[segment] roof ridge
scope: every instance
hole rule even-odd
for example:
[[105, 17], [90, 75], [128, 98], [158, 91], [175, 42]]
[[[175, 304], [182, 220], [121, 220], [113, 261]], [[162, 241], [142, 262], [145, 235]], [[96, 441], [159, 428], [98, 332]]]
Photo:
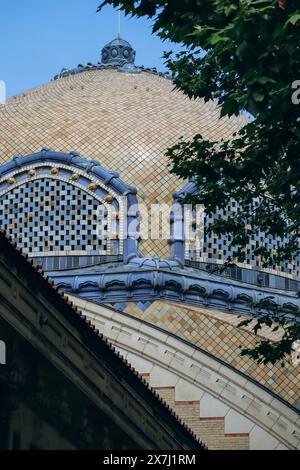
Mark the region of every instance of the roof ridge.
[[[100, 62], [96, 64], [89, 62], [86, 65], [80, 64], [73, 68], [67, 69], [69, 68], [63, 68], [60, 73], [54, 76], [53, 80], [55, 81], [59, 79], [78, 74], [84, 72], [98, 70], [115, 70], [119, 72], [125, 72], [120, 65], [110, 64], [104, 64]], [[173, 80], [172, 76], [166, 72], [159, 72], [156, 67], [150, 68], [142, 65], [140, 66], [131, 66], [133, 67], [127, 70], [132, 73], [140, 73], [144, 72], [171, 80]], [[125, 63], [124, 65], [129, 65]]]
[[0, 228], [0, 240], [4, 241], [10, 245], [24, 260], [27, 264], [36, 274], [40, 276], [40, 279], [50, 287], [53, 291], [68, 307], [89, 329], [92, 334], [96, 336], [99, 341], [99, 338], [102, 342], [127, 368], [152, 394], [169, 412], [176, 420], [191, 436], [201, 447], [205, 451], [207, 448], [191, 429], [189, 426], [187, 426], [171, 408], [157, 393], [147, 382], [142, 376], [116, 349], [112, 344], [92, 323], [73, 302], [69, 300], [68, 296], [58, 290], [60, 289], [54, 285], [54, 281], [49, 276], [45, 276], [44, 271], [38, 267], [35, 267], [32, 259], [18, 247], [16, 242], [8, 235], [6, 231]]

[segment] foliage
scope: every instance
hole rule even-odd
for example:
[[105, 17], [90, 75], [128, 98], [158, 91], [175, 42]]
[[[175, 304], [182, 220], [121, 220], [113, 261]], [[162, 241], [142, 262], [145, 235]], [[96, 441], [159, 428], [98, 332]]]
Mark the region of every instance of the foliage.
[[[263, 327], [268, 327], [269, 331], [274, 333], [278, 332], [281, 339], [275, 342], [268, 339], [261, 339], [256, 347], [251, 349], [247, 348], [243, 349], [241, 354], [242, 356], [246, 355], [255, 360], [258, 364], [262, 363], [265, 364], [269, 363], [274, 364], [278, 361], [282, 361], [283, 366], [286, 358], [290, 353], [293, 344], [296, 339], [300, 337], [300, 322], [296, 320], [295, 316], [291, 313], [291, 318], [287, 319], [280, 309], [279, 305], [274, 302], [273, 297], [269, 296], [257, 303], [251, 305], [249, 306], [255, 307], [256, 311], [259, 315], [254, 322], [253, 331], [256, 335], [260, 334]], [[237, 325], [240, 327], [246, 327], [253, 323], [253, 318], [248, 318]]]
[[[229, 235], [235, 255], [229, 262], [245, 260], [246, 246], [252, 236], [260, 231], [265, 232], [267, 238], [281, 238], [283, 242], [275, 252], [264, 246], [257, 246], [253, 253], [265, 267], [271, 267], [283, 261], [290, 260], [299, 253], [300, 209], [300, 128], [298, 98], [296, 81], [300, 79], [300, 6], [297, 0], [105, 0], [99, 8], [107, 4], [120, 8], [128, 15], [152, 18], [154, 31], [163, 40], [167, 39], [182, 45], [182, 52], [176, 55], [171, 52], [165, 54], [166, 63], [173, 75], [175, 86], [192, 99], [200, 97], [219, 102], [221, 116], [229, 117], [243, 113], [249, 117], [245, 126], [228, 141], [208, 141], [198, 134], [190, 141], [182, 140], [168, 151], [172, 172], [183, 179], [194, 179], [200, 190], [191, 202], [204, 204], [207, 211], [213, 213], [218, 208], [226, 208], [231, 200], [239, 203], [239, 211], [227, 220], [219, 220], [210, 227], [216, 233]], [[288, 337], [281, 344], [283, 351], [288, 352], [293, 338], [299, 338], [299, 330], [287, 330]], [[265, 343], [260, 350], [265, 357], [270, 357]]]

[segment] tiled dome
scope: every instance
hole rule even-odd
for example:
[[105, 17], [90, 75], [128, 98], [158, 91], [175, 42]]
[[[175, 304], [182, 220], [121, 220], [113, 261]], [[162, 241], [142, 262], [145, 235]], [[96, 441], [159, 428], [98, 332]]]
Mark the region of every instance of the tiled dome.
[[[183, 182], [170, 175], [165, 154], [167, 148], [175, 144], [181, 136], [189, 139], [196, 133], [201, 133], [204, 138], [215, 140], [228, 138], [246, 122], [244, 117], [220, 119], [217, 105], [213, 102], [206, 103], [202, 100], [190, 100], [180, 92], [174, 90], [173, 82], [159, 75], [144, 71], [138, 74], [120, 73], [114, 68], [105, 70], [91, 70], [56, 80], [12, 98], [0, 110], [0, 165], [16, 155], [22, 156], [39, 150], [44, 147], [63, 152], [76, 151], [88, 158], [98, 160], [103, 167], [118, 172], [123, 181], [137, 188], [139, 200], [148, 204], [155, 203], [171, 203], [172, 193], [183, 186]], [[144, 240], [139, 247], [144, 256], [169, 256], [169, 247], [167, 241], [155, 240]]]

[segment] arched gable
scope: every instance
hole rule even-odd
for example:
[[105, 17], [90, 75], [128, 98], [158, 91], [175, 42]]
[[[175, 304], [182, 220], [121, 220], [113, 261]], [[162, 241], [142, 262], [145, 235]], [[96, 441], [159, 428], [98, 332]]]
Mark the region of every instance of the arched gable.
[[[62, 264], [62, 269], [75, 266], [68, 262], [69, 257], [90, 260], [93, 265], [97, 259], [118, 260], [129, 259], [137, 254], [137, 240], [127, 235], [127, 226], [131, 221], [127, 215], [129, 209], [137, 204], [136, 190], [121, 181], [117, 173], [107, 171], [95, 161], [90, 161], [73, 152], [68, 154], [43, 149], [41, 152], [22, 157], [16, 157], [10, 162], [0, 167], [0, 224], [11, 235], [21, 248], [33, 258], [41, 260], [51, 257], [56, 259], [63, 258], [68, 261]], [[130, 219], [136, 217], [131, 215]]]

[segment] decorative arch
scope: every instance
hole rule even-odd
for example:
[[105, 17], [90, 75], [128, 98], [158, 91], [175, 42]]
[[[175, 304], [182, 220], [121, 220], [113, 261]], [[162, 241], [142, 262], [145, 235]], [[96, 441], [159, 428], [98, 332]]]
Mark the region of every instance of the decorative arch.
[[103, 333], [130, 363], [142, 374], [146, 376], [158, 393], [166, 391], [165, 399], [171, 399], [170, 405], [179, 415], [182, 411], [182, 419], [191, 426], [196, 434], [211, 448], [213, 442], [218, 443], [221, 449], [238, 448], [240, 441], [248, 440], [248, 449], [297, 449], [300, 444], [299, 411], [285, 400], [250, 377], [207, 351], [201, 349], [164, 329], [158, 328], [150, 323], [132, 316], [120, 312], [113, 316], [110, 308], [72, 296], [71, 300], [80, 308], [97, 329]]
[[[203, 205], [199, 211], [191, 210], [185, 211], [183, 203], [186, 197], [195, 195], [200, 191], [195, 182], [192, 180], [180, 190], [173, 194], [173, 213], [171, 217], [171, 232], [170, 241], [172, 257], [186, 266], [199, 268], [206, 270], [208, 265], [213, 266], [222, 266], [227, 259], [234, 256], [234, 251], [230, 248], [229, 238], [225, 235], [209, 234], [208, 226], [217, 219], [224, 219], [238, 211], [238, 204], [233, 200], [224, 208], [216, 209], [215, 214], [208, 214]], [[253, 235], [247, 246], [246, 260], [242, 263], [235, 262], [234, 266], [226, 269], [225, 275], [239, 282], [244, 282], [262, 287], [269, 287], [281, 290], [299, 291], [299, 271], [300, 259], [298, 255], [289, 266], [285, 261], [276, 266], [265, 268], [253, 254], [257, 243], [268, 243], [270, 250], [275, 250], [278, 243], [286, 242], [279, 238], [271, 238], [261, 231]], [[186, 236], [189, 230], [194, 229], [194, 225], [197, 226], [197, 236], [193, 241]], [[257, 204], [256, 199], [252, 203]]]
[[33, 258], [58, 257], [102, 257], [128, 261], [137, 255], [137, 240], [134, 234], [128, 235], [127, 228], [136, 216], [129, 215], [131, 206], [137, 204], [136, 189], [129, 186], [119, 179], [119, 175], [102, 168], [97, 161], [88, 160], [74, 152], [68, 154], [44, 149], [40, 152], [22, 157], [15, 157], [9, 162], [0, 167], [0, 224], [17, 242], [20, 247]]

